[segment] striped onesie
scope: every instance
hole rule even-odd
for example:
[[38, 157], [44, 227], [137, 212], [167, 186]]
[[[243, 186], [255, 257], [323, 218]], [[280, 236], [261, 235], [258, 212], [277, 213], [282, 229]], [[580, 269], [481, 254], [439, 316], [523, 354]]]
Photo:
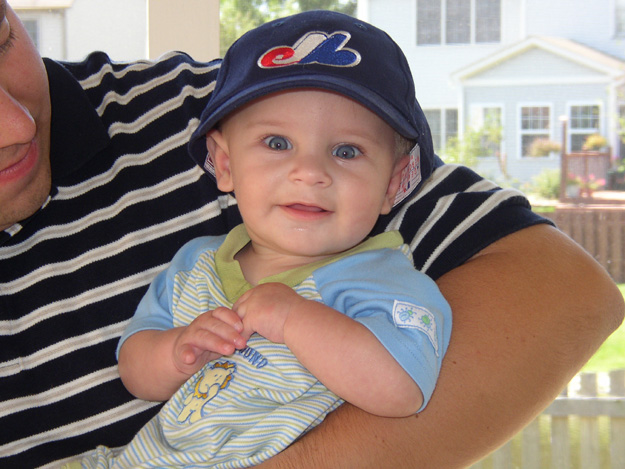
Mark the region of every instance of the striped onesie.
[[[246, 348], [207, 364], [183, 385], [128, 446], [120, 452], [101, 447], [82, 463], [89, 467], [203, 467], [236, 468], [259, 464], [283, 450], [298, 437], [321, 422], [326, 415], [341, 404], [342, 400], [329, 390], [304, 368], [284, 344], [273, 343], [258, 334], [253, 334]], [[292, 287], [305, 298], [323, 302], [365, 324], [378, 338], [419, 385], [427, 402], [432, 393], [451, 331], [450, 309], [433, 281], [413, 268], [409, 250], [397, 232], [388, 232], [366, 240], [352, 250], [329, 259], [270, 277], [262, 282], [279, 281]], [[242, 224], [227, 236], [200, 238], [189, 243], [180, 250], [169, 269], [158, 276], [148, 291], [120, 342], [140, 330], [184, 326], [203, 312], [222, 306], [228, 307], [251, 286], [245, 280], [233, 256], [250, 241]]]

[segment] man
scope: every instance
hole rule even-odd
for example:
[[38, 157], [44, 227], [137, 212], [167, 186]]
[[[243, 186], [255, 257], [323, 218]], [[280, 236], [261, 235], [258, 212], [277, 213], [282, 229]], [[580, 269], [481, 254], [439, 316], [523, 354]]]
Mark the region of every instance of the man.
[[[61, 460], [99, 445], [122, 446], [157, 411], [157, 404], [135, 400], [123, 389], [116, 371], [114, 352], [119, 336], [151, 279], [186, 240], [205, 233], [220, 234], [241, 221], [235, 206], [188, 158], [185, 146], [212, 89], [218, 63], [198, 64], [182, 54], [171, 54], [154, 63], [114, 64], [103, 54], [92, 55], [82, 64], [43, 63], [18, 19], [5, 0], [0, 0], [0, 229], [0, 351], [0, 464], [4, 467], [34, 467]], [[380, 419], [344, 404], [319, 427], [268, 463], [266, 467], [459, 467], [468, 465], [502, 444], [543, 409], [623, 319], [623, 299], [607, 275], [583, 250], [532, 214], [518, 192], [502, 191], [463, 168], [440, 165], [420, 191], [386, 217], [376, 231], [398, 227], [414, 251], [415, 265], [435, 279], [454, 311], [454, 331], [436, 391], [427, 409], [416, 418]]]

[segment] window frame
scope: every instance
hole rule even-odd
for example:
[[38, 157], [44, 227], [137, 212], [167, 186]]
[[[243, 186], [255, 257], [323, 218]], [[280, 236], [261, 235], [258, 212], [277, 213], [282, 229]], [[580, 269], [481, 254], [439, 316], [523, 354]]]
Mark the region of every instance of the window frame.
[[[578, 152], [582, 151], [581, 144], [579, 148], [574, 148], [573, 145], [574, 136], [584, 135], [588, 136], [596, 133], [602, 135], [602, 129], [604, 128], [603, 121], [603, 114], [602, 103], [597, 101], [572, 101], [567, 103], [567, 120], [568, 124], [567, 133], [567, 148], [569, 152]], [[573, 120], [572, 111], [574, 107], [597, 107], [597, 114], [596, 118], [597, 122], [597, 127], [573, 127]]]
[[505, 112], [505, 105], [500, 102], [479, 102], [471, 105], [470, 112], [471, 119], [469, 125], [475, 128], [483, 128], [486, 122], [486, 110], [497, 110], [499, 114], [499, 121], [498, 123], [502, 130], [501, 139], [499, 143], [499, 148], [489, 144], [494, 142], [486, 142], [486, 135], [482, 135], [482, 148], [488, 150], [490, 145], [492, 148], [493, 154], [482, 153], [477, 157], [485, 159], [490, 158], [496, 158], [499, 156], [495, 153], [499, 151], [499, 155], [503, 154], [504, 148], [504, 139], [503, 139], [505, 124], [504, 120]]
[[[448, 2], [455, 1], [466, 2], [467, 0], [416, 0], [415, 9], [416, 19], [415, 23], [416, 27], [416, 36], [415, 41], [417, 46], [473, 45], [480, 44], [494, 44], [501, 43], [502, 31], [502, 0], [469, 0], [469, 24], [468, 41], [461, 41], [449, 40], [450, 34], [448, 8]], [[498, 2], [499, 16], [499, 24], [497, 38], [489, 38], [482, 40], [478, 40], [478, 36], [482, 33], [478, 34], [477, 29], [481, 22], [477, 17], [478, 5], [479, 2]], [[420, 9], [424, 12], [431, 12], [436, 10], [438, 14], [438, 29], [432, 34], [432, 15], [428, 15], [425, 19], [423, 24], [428, 25], [428, 34], [421, 35], [422, 27], [420, 27]], [[435, 1], [438, 1], [438, 8], [435, 7]], [[490, 25], [491, 21], [484, 24]]]
[[[423, 111], [429, 124], [432, 136], [434, 150], [436, 154], [441, 154], [445, 150], [448, 140], [453, 137], [458, 136], [459, 128], [459, 111], [457, 108], [447, 107], [441, 108], [424, 108]], [[448, 124], [450, 123], [450, 112], [455, 112], [455, 129], [450, 129]], [[434, 119], [431, 118], [433, 113], [436, 113], [437, 121], [435, 124]]]
[[[554, 140], [555, 123], [554, 119], [554, 106], [552, 102], [519, 102], [517, 106], [517, 133], [518, 137], [517, 146], [517, 154], [519, 159], [523, 160], [537, 158], [551, 158], [551, 154], [543, 157], [534, 157], [528, 154], [524, 154], [523, 136], [534, 136], [538, 137], [543, 136], [550, 140]], [[549, 116], [547, 120], [549, 126], [548, 129], [523, 129], [523, 108], [547, 108], [549, 112]]]
[[613, 24], [613, 34], [615, 38], [625, 38], [625, 0], [612, 0], [611, 10], [615, 13], [612, 18]]

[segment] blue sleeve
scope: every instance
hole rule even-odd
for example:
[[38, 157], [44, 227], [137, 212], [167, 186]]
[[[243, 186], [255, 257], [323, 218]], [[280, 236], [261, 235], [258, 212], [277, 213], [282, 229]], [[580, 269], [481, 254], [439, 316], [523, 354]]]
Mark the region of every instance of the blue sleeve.
[[319, 269], [313, 275], [324, 303], [362, 323], [372, 332], [417, 384], [423, 393], [425, 407], [433, 392], [440, 370], [442, 359], [447, 349], [451, 333], [451, 309], [433, 280], [414, 269], [410, 260], [398, 249], [382, 249], [355, 254]]
[[155, 277], [139, 304], [134, 314], [121, 337], [116, 351], [117, 357], [124, 341], [133, 334], [143, 330], [166, 330], [173, 327], [172, 308], [173, 289], [176, 276], [179, 272], [191, 270], [199, 257], [204, 251], [217, 249], [225, 239], [225, 235], [217, 237], [210, 236], [193, 239], [187, 243], [177, 252], [169, 266]]

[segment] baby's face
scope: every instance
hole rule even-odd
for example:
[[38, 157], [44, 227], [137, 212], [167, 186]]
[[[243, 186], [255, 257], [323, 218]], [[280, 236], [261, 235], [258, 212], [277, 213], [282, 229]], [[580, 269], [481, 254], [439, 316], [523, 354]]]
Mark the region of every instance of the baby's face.
[[390, 182], [397, 178], [394, 130], [374, 113], [358, 103], [342, 95], [326, 91], [306, 89], [276, 93], [252, 102], [225, 120], [220, 131], [213, 134], [220, 150], [215, 153], [219, 189], [235, 192], [241, 213], [254, 246], [272, 250], [278, 253], [315, 260], [346, 250], [356, 245], [368, 235], [379, 215], [391, 210], [396, 189]]

